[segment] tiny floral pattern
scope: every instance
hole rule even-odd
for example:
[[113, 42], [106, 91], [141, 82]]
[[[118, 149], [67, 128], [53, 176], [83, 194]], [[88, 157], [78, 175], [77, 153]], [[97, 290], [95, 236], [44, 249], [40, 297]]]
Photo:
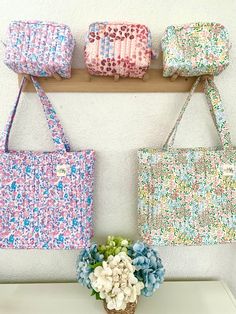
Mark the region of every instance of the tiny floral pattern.
[[72, 34], [68, 26], [51, 22], [31, 21], [13, 21], [9, 26], [5, 54], [5, 64], [11, 69], [18, 73], [26, 73], [34, 76], [45, 77], [52, 76], [52, 74], [56, 72], [62, 77], [69, 78], [71, 75], [71, 64], [73, 51], [75, 44]]
[[85, 52], [85, 60], [89, 73], [93, 75], [113, 76], [118, 75], [125, 77], [135, 77], [142, 78], [149, 67], [152, 53], [151, 44], [151, 33], [145, 25], [137, 24], [102, 23], [94, 23], [90, 25], [88, 34], [86, 39]]
[[230, 48], [228, 32], [223, 25], [216, 23], [198, 23], [194, 23], [178, 26], [168, 26], [162, 39], [163, 61], [163, 74], [165, 77], [172, 76], [175, 72], [182, 76], [197, 76], [207, 74], [217, 75], [223, 71], [229, 64], [229, 50]]
[[[8, 137], [19, 100], [20, 92], [15, 105], [1, 139], [0, 152], [0, 248], [37, 249], [76, 249], [89, 246], [93, 231], [92, 215], [93, 211], [93, 189], [95, 154], [93, 150], [86, 150], [75, 152], [69, 151], [69, 146], [60, 123], [50, 102], [36, 80], [32, 78], [35, 87], [41, 100], [56, 149], [54, 152], [8, 151]], [[66, 172], [64, 176], [58, 175], [58, 166], [63, 167]]]
[[[205, 90], [206, 94], [222, 144], [222, 146], [214, 149], [203, 148], [187, 149], [173, 149], [169, 136], [166, 147], [162, 150], [151, 148], [140, 149], [138, 153], [139, 159], [139, 231], [145, 242], [151, 245], [208, 245], [236, 241], [236, 150], [232, 145], [223, 106], [217, 89], [212, 81], [208, 79]], [[231, 174], [225, 172], [225, 166], [233, 169]], [[176, 128], [171, 131], [175, 136]], [[178, 118], [176, 124], [178, 126], [180, 119]]]

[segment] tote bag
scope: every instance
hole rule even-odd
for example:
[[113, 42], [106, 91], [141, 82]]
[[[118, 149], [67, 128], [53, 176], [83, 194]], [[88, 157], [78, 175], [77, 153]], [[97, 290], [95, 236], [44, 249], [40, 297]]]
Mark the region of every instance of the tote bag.
[[205, 93], [214, 122], [221, 141], [221, 146], [214, 148], [200, 148], [176, 149], [172, 147], [178, 126], [191, 97], [200, 79], [198, 78], [195, 83], [165, 144], [162, 149], [152, 148], [143, 148], [138, 151], [139, 167], [138, 197], [139, 201], [138, 208], [139, 230], [143, 240], [152, 245], [206, 245], [230, 242], [236, 240], [236, 151], [232, 144], [222, 102], [218, 91], [213, 81], [209, 78], [205, 82]]
[[15, 105], [1, 138], [0, 147], [0, 248], [39, 249], [76, 249], [89, 246], [93, 232], [92, 227], [93, 193], [94, 170], [95, 154], [93, 150], [85, 150], [74, 152], [70, 151], [70, 146], [65, 136], [60, 122], [49, 100], [37, 81], [32, 77], [33, 84], [41, 101], [54, 144], [56, 149], [52, 152], [14, 151], [8, 150], [8, 142], [10, 132], [25, 80], [23, 79]]

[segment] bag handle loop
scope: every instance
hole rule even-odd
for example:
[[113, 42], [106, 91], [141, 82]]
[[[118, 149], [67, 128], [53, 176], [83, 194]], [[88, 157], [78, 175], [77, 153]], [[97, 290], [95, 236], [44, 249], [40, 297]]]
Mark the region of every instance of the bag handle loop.
[[[219, 136], [223, 147], [225, 149], [232, 147], [232, 144], [229, 130], [227, 121], [226, 121], [224, 109], [220, 95], [220, 94], [212, 78], [207, 77], [205, 80], [204, 91], [207, 101], [209, 108], [211, 114]], [[162, 148], [165, 150], [171, 149], [174, 143], [178, 127], [181, 121], [185, 111], [201, 79], [200, 75], [194, 83], [189, 93], [181, 110], [174, 126], [168, 136]]]
[[[31, 75], [31, 79], [38, 96], [42, 104], [43, 108], [47, 121], [48, 127], [51, 133], [52, 138], [57, 151], [61, 151], [63, 152], [70, 151], [70, 146], [68, 141], [64, 134], [64, 131], [60, 122], [52, 105], [44, 91], [41, 87], [37, 80]], [[16, 101], [14, 106], [9, 116], [8, 121], [1, 136], [0, 143], [0, 150], [8, 153], [8, 147], [9, 137], [13, 122], [19, 102], [21, 94], [22, 94], [23, 88], [27, 80], [23, 76], [20, 86]]]

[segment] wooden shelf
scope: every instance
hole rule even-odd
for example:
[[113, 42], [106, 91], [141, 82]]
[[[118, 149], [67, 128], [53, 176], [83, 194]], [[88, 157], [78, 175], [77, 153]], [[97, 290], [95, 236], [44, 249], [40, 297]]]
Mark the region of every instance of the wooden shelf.
[[[127, 78], [121, 78], [116, 82], [113, 77], [90, 76], [85, 69], [72, 69], [72, 77], [69, 79], [63, 79], [59, 81], [54, 78], [39, 78], [39, 81], [43, 89], [47, 92], [136, 92], [188, 92], [196, 78], [194, 77], [189, 78], [179, 77], [173, 82], [168, 78], [164, 78], [162, 75], [162, 69], [151, 69], [148, 71], [149, 77], [145, 82], [141, 79]], [[24, 89], [25, 92], [35, 92], [35, 91], [31, 82], [28, 82]], [[202, 92], [204, 87], [200, 84], [196, 92]], [[19, 74], [18, 78], [19, 82], [23, 76]]]

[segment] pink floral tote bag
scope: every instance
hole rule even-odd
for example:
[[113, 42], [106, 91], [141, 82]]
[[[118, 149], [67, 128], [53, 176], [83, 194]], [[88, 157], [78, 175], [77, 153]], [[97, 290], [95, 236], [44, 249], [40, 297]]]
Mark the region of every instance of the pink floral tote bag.
[[236, 241], [236, 149], [232, 145], [227, 123], [224, 112], [224, 108], [218, 91], [212, 79], [206, 79], [205, 93], [213, 119], [221, 141], [222, 146], [214, 148], [198, 148], [180, 149], [172, 148], [178, 126], [191, 97], [200, 79], [199, 77], [195, 83], [166, 142], [162, 149], [152, 148], [141, 148], [138, 153], [139, 163], [139, 184], [138, 195], [139, 201], [138, 208], [139, 230], [143, 240], [152, 245], [208, 245]]
[[41, 101], [55, 147], [55, 151], [51, 152], [17, 151], [8, 150], [8, 139], [25, 80], [23, 79], [15, 105], [1, 138], [0, 147], [0, 248], [33, 249], [77, 249], [89, 246], [90, 240], [93, 235], [92, 221], [93, 205], [93, 189], [95, 154], [93, 150], [85, 150], [72, 152], [65, 136], [60, 122], [49, 100], [37, 81], [32, 77], [33, 84]]

